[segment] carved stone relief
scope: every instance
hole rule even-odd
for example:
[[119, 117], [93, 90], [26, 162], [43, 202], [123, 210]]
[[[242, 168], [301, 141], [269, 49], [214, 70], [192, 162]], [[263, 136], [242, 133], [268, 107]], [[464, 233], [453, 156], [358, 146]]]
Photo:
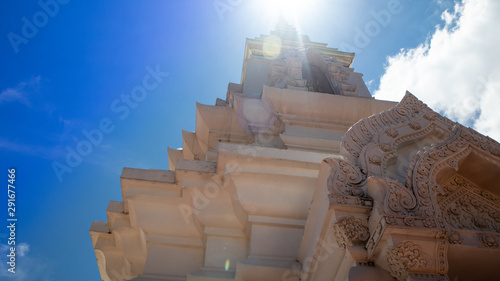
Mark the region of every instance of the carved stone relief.
[[480, 240], [481, 242], [485, 247], [492, 248], [496, 249], [498, 247], [498, 243], [497, 238], [493, 235], [486, 234], [482, 233], [484, 234], [480, 234]]
[[[455, 245], [470, 244], [495, 249], [499, 248], [500, 238], [500, 197], [485, 190], [484, 183], [494, 179], [494, 175], [500, 165], [500, 144], [493, 140], [437, 114], [408, 92], [401, 102], [393, 108], [360, 121], [350, 128], [341, 142], [341, 153], [345, 160], [335, 160], [331, 162], [332, 172], [328, 180], [328, 187], [331, 193], [347, 196], [353, 196], [353, 191], [363, 193], [359, 190], [366, 177], [370, 177], [368, 182], [370, 193], [377, 197], [373, 199], [381, 216], [375, 229], [370, 229], [371, 235], [366, 245], [369, 255], [376, 254], [379, 243], [385, 234], [385, 227], [395, 229], [409, 227], [438, 233], [433, 241], [435, 248], [431, 253], [424, 253], [421, 246], [409, 241], [403, 242], [388, 250], [386, 257], [392, 276], [403, 281], [410, 273], [431, 271], [445, 279], [448, 272], [447, 250], [450, 244]], [[479, 187], [470, 180], [478, 181], [468, 169], [477, 163], [489, 165], [489, 174]], [[402, 167], [402, 173], [390, 173], [391, 165], [402, 158], [407, 159], [406, 165]], [[431, 254], [435, 265], [431, 267]], [[377, 185], [370, 185], [372, 178]], [[351, 179], [347, 180], [346, 174], [351, 175]], [[460, 175], [468, 176], [469, 180]]]
[[428, 254], [424, 253], [421, 246], [410, 241], [400, 242], [396, 247], [394, 247], [388, 250], [386, 256], [387, 262], [389, 263], [390, 271], [391, 275], [399, 280], [405, 280], [406, 276], [408, 275], [408, 271], [418, 269], [428, 269], [431, 264], [431, 260]]
[[412, 191], [405, 187], [404, 185], [397, 181], [386, 178], [387, 189], [385, 201], [384, 205], [388, 208], [390, 213], [395, 214], [403, 215], [414, 214], [411, 210], [416, 207], [416, 199]]
[[367, 227], [363, 225], [360, 218], [356, 218], [352, 216], [348, 216], [341, 219], [333, 226], [337, 240], [337, 242], [340, 246], [344, 248], [348, 245], [359, 244], [365, 244], [369, 237], [369, 232]]
[[289, 49], [282, 52], [271, 67], [270, 74], [270, 84], [272, 87], [293, 89], [307, 91], [308, 89], [308, 83], [306, 79], [304, 79], [302, 69], [303, 63], [307, 61], [308, 56], [312, 54], [321, 61], [320, 65], [316, 65], [324, 74], [330, 85], [336, 94], [343, 95], [347, 95], [351, 96], [356, 95], [357, 85], [348, 82], [350, 76], [353, 72], [353, 68], [348, 68], [334, 58], [332, 59], [321, 54], [305, 49]]
[[349, 196], [364, 196], [365, 194], [364, 190], [361, 187], [367, 177], [360, 171], [358, 167], [346, 161], [338, 159], [330, 158], [323, 160], [331, 166], [332, 170], [328, 178], [327, 185], [330, 194]]
[[443, 218], [450, 227], [457, 229], [466, 229], [482, 231], [489, 231], [500, 232], [500, 199], [496, 197], [488, 191], [481, 190], [472, 183], [460, 176], [455, 176], [450, 182], [443, 187], [443, 194], [438, 194], [437, 198]]
[[[411, 94], [407, 93], [400, 103], [391, 109], [361, 120], [357, 123], [348, 131], [343, 139], [341, 146], [341, 153], [360, 166], [365, 174], [369, 175], [373, 174], [383, 176], [387, 161], [393, 158], [397, 158], [397, 149], [400, 144], [413, 141], [432, 133], [443, 135], [443, 138], [449, 135], [454, 124], [451, 120], [441, 116], [433, 111]], [[380, 168], [374, 167], [367, 167], [366, 162], [370, 164], [374, 164], [374, 159], [380, 159]], [[377, 149], [373, 148], [374, 145]]]
[[450, 244], [461, 244], [463, 243], [463, 239], [460, 234], [459, 232], [453, 231], [448, 234], [448, 240]]
[[357, 88], [357, 85], [348, 83], [349, 77], [353, 71], [353, 69], [344, 67], [341, 63], [337, 62], [327, 62], [325, 69], [325, 73], [331, 84], [333, 89], [334, 89], [335, 93], [342, 95], [353, 95]]
[[302, 77], [302, 62], [304, 58], [304, 54], [303, 51], [296, 49], [291, 49], [282, 52], [276, 61], [271, 67], [269, 75], [270, 77], [270, 84], [272, 87], [283, 88], [295, 89], [300, 90], [308, 90], [304, 87], [306, 86], [306, 81]]
[[[454, 170], [458, 170], [458, 164], [461, 160], [466, 158], [474, 149], [479, 149], [485, 151], [493, 150], [500, 145], [492, 140], [491, 140], [468, 128], [457, 125], [453, 135], [446, 141], [436, 146], [427, 149], [414, 158], [409, 167], [407, 185], [414, 190], [417, 197], [418, 207], [421, 215], [432, 216], [436, 216], [437, 194], [445, 192], [440, 184], [435, 183], [437, 175], [443, 168], [449, 168]], [[472, 198], [462, 198], [462, 201], [455, 202], [455, 208], [461, 209], [464, 208], [473, 213], [476, 212], [466, 206], [472, 206]], [[486, 159], [493, 163], [500, 164], [498, 160], [491, 157]], [[453, 215], [453, 210], [449, 209], [449, 215]], [[479, 217], [477, 224], [482, 224]], [[488, 212], [492, 212], [488, 208]]]

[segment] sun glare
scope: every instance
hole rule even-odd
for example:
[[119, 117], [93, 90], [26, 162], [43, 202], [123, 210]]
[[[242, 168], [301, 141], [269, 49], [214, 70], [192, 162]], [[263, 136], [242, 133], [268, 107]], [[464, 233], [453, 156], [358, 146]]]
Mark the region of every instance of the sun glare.
[[266, 13], [275, 20], [282, 16], [291, 24], [294, 24], [297, 28], [299, 24], [299, 19], [301, 15], [307, 13], [308, 8], [310, 8], [314, 1], [294, 0], [259, 0], [260, 7], [262, 11]]
[[306, 6], [306, 2], [305, 1], [297, 0], [271, 0], [267, 3], [269, 3], [270, 8], [274, 11], [278, 12], [279, 14], [284, 16], [287, 20], [293, 20], [297, 18], [297, 16], [298, 12]]

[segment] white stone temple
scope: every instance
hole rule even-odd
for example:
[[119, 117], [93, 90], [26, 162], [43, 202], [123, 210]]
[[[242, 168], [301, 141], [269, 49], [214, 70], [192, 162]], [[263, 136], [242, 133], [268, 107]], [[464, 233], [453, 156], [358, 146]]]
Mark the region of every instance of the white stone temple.
[[148, 170], [124, 168], [121, 176], [122, 202], [109, 202], [106, 222], [93, 221], [90, 232], [102, 280], [160, 281], [164, 280], [211, 281], [258, 281], [453, 280], [461, 281], [500, 280], [500, 144], [435, 112], [408, 92], [400, 103], [372, 99], [361, 75], [351, 68], [354, 55], [310, 41], [307, 36], [299, 35], [293, 27], [281, 22], [271, 34], [247, 40], [240, 84], [229, 84], [225, 100], [217, 99], [215, 106], [197, 104], [195, 132], [182, 131], [183, 149], [168, 149], [169, 170]]

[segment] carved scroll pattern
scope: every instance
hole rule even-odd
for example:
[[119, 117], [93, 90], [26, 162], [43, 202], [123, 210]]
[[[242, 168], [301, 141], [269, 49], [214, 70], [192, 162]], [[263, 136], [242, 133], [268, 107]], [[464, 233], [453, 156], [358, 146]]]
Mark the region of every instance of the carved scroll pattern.
[[390, 271], [391, 275], [399, 280], [404, 280], [408, 274], [408, 270], [419, 269], [428, 269], [431, 264], [431, 260], [429, 255], [423, 252], [421, 246], [410, 241], [400, 242], [396, 247], [389, 249], [386, 255], [387, 262], [389, 263]]
[[358, 167], [346, 161], [338, 159], [328, 158], [323, 161], [328, 163], [332, 169], [327, 181], [327, 186], [330, 193], [331, 194], [349, 196], [356, 196], [361, 197], [365, 195], [364, 191], [361, 187], [366, 179], [366, 176], [360, 171]]
[[404, 185], [397, 181], [386, 178], [386, 182], [388, 189], [386, 195], [385, 202], [385, 206], [389, 208], [392, 214], [405, 215], [412, 214], [411, 210], [415, 208], [417, 204], [416, 198], [412, 191], [406, 188]]
[[344, 248], [348, 245], [357, 244], [364, 244], [368, 240], [369, 236], [369, 231], [367, 227], [363, 225], [360, 218], [356, 218], [352, 216], [348, 216], [343, 218], [334, 224], [334, 229], [337, 242], [340, 246]]

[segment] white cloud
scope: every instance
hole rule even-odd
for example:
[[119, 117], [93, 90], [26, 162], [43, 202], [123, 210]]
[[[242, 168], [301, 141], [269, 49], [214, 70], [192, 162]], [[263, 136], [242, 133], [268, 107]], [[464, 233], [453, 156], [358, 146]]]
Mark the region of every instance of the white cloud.
[[373, 95], [378, 99], [400, 101], [407, 89], [434, 109], [457, 121], [493, 138], [500, 140], [500, 80], [500, 37], [497, 32], [500, 25], [500, 1], [490, 0], [465, 0], [460, 4], [456, 4], [453, 11], [446, 11], [442, 14], [443, 26], [437, 26], [434, 32], [426, 42], [412, 49], [402, 49], [400, 53], [388, 58], [385, 72], [381, 78], [379, 87]]
[[[16, 264], [15, 273], [8, 272], [9, 265], [2, 259], [0, 266], [0, 279], [3, 280], [30, 281], [53, 281], [53, 266], [51, 262], [42, 257], [38, 257], [30, 255], [30, 245], [24, 242], [16, 245]], [[0, 244], [0, 255], [3, 257], [10, 253], [10, 246], [4, 244]]]
[[0, 94], [0, 103], [2, 103], [12, 101], [19, 101], [25, 105], [29, 105], [29, 103], [23, 92], [18, 90], [15, 88], [9, 88], [5, 90], [3, 90]]
[[28, 155], [33, 155], [47, 159], [53, 160], [52, 159], [64, 157], [67, 153], [62, 146], [63, 145], [58, 145], [53, 147], [49, 147], [38, 145], [33, 145], [10, 141], [1, 137], [0, 138], [0, 150], [4, 149]]
[[22, 257], [26, 255], [29, 251], [30, 249], [30, 245], [26, 243], [21, 243], [17, 246], [16, 250], [19, 256]]
[[32, 106], [28, 99], [26, 91], [28, 87], [37, 87], [40, 81], [40, 76], [36, 76], [26, 81], [19, 83], [16, 87], [12, 88], [8, 88], [0, 92], [0, 103], [18, 101], [22, 103], [27, 106]]

